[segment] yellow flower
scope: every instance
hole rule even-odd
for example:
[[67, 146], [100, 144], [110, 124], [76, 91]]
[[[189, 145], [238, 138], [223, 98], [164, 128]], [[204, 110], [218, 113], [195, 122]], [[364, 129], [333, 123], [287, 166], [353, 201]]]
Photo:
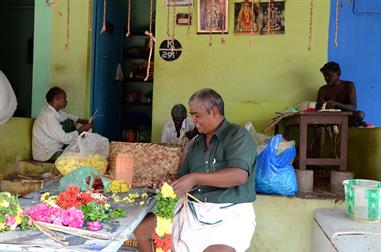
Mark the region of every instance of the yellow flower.
[[22, 220], [22, 219], [18, 214], [15, 218], [15, 221], [17, 225], [21, 224]]
[[162, 248], [156, 248], [156, 252], [164, 252]]
[[168, 219], [160, 217], [157, 216], [157, 224], [155, 230], [156, 234], [159, 236], [163, 236], [166, 234], [171, 234], [172, 232], [172, 219]]
[[119, 196], [115, 196], [114, 198], [114, 202], [117, 203], [121, 201]]
[[8, 208], [7, 207], [9, 206], [9, 202], [5, 200], [1, 200], [0, 203], [0, 207]]
[[47, 193], [42, 194], [40, 198], [41, 203], [42, 202], [45, 202], [47, 197], [51, 194], [49, 192], [45, 192]]
[[165, 182], [162, 187], [161, 190], [161, 194], [162, 192], [163, 197], [168, 198], [176, 198], [176, 195], [173, 190], [172, 186], [171, 186]]
[[0, 231], [4, 231], [6, 227], [5, 223], [0, 223]]

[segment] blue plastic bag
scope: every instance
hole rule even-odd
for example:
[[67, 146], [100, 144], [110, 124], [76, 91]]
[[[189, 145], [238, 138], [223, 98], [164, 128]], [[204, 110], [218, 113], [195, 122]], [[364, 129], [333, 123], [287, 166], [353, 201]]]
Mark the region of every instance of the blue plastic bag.
[[291, 163], [296, 154], [295, 146], [291, 146], [278, 155], [277, 155], [279, 144], [283, 141], [282, 135], [278, 134], [271, 138], [263, 152], [260, 153], [257, 159], [257, 165], [255, 182], [256, 192], [268, 194], [278, 194], [290, 196], [295, 195], [298, 191], [298, 187], [296, 175], [293, 167]]

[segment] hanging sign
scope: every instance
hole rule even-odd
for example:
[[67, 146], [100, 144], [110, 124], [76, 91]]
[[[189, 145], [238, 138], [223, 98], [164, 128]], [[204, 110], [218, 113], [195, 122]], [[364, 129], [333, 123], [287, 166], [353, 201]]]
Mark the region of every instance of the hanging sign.
[[159, 54], [161, 57], [162, 58], [167, 61], [171, 61], [175, 60], [179, 58], [182, 52], [182, 47], [180, 43], [180, 42], [175, 39], [173, 40], [164, 40], [160, 45], [159, 50]]

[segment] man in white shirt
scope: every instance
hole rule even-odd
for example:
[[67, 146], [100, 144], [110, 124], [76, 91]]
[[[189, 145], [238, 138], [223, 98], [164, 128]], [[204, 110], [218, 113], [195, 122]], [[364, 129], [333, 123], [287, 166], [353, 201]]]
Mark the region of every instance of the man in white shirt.
[[198, 134], [197, 128], [195, 126], [187, 115], [187, 110], [183, 104], [175, 104], [171, 111], [172, 120], [168, 121], [165, 125], [162, 133], [161, 142], [164, 143], [179, 144], [185, 146], [192, 138]]
[[[86, 119], [81, 119], [75, 116], [65, 113], [62, 109], [66, 107], [67, 103], [65, 91], [57, 87], [53, 87], [46, 93], [46, 99], [48, 103], [47, 107], [43, 108], [34, 123], [32, 133], [32, 146], [33, 160], [42, 161], [54, 162], [62, 153], [66, 145], [67, 145], [75, 141], [79, 134], [92, 128], [93, 124]], [[75, 124], [78, 123], [84, 124], [78, 129], [76, 129]]]

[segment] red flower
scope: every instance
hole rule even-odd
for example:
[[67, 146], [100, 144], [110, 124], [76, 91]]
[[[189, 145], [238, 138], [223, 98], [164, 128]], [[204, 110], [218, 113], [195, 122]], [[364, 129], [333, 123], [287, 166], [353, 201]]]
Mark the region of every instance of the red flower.
[[160, 248], [164, 251], [170, 251], [172, 246], [172, 235], [168, 234], [166, 234], [162, 237], [158, 236], [155, 232], [153, 235], [153, 240], [156, 247], [156, 248]]

